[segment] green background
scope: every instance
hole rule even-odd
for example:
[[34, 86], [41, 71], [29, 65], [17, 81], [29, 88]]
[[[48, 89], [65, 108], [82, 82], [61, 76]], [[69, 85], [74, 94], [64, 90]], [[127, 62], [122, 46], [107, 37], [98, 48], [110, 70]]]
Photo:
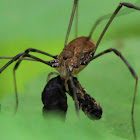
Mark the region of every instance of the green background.
[[[81, 111], [78, 119], [74, 109], [74, 104], [71, 98], [68, 95], [68, 102], [69, 106], [65, 125], [54, 116], [47, 120], [44, 120], [41, 113], [42, 109], [41, 97], [41, 93], [46, 83], [46, 78], [48, 73], [55, 70], [43, 64], [32, 62], [23, 62], [17, 72], [18, 90], [20, 94], [20, 99], [19, 110], [16, 116], [13, 115], [15, 103], [13, 80], [12, 69], [14, 65], [10, 65], [0, 76], [0, 93], [2, 108], [0, 118], [0, 139], [10, 140], [11, 139], [30, 139], [45, 139], [49, 140], [54, 139], [79, 139], [83, 140], [88, 139], [111, 139], [115, 140], [122, 139], [133, 139], [131, 124], [131, 108], [135, 81], [128, 69], [120, 59], [112, 53], [110, 53], [96, 60], [88, 65], [88, 67], [81, 72], [78, 77], [80, 82], [90, 95], [96, 99], [99, 102], [103, 109], [103, 115], [101, 120], [95, 121], [89, 120]], [[0, 56], [14, 56], [28, 48], [36, 48], [55, 55], [60, 53], [62, 51], [73, 4], [73, 0], [50, 0], [4, 0], [0, 0]], [[123, 16], [118, 16], [113, 22], [103, 39], [97, 52], [98, 53], [104, 50], [112, 47], [118, 49], [125, 57], [136, 72], [139, 77], [140, 75], [140, 62], [140, 12], [126, 9], [127, 10], [120, 13], [125, 15]], [[120, 1], [118, 0], [113, 1], [109, 0], [79, 0], [79, 27], [78, 36], [88, 36], [94, 22], [101, 16], [113, 12], [118, 5]], [[140, 89], [138, 84], [138, 93], [136, 98], [135, 115], [135, 120], [137, 136], [140, 140], [140, 121], [139, 117], [140, 113]], [[96, 42], [107, 21], [107, 19], [100, 24], [91, 38]], [[73, 24], [69, 40], [69, 41], [75, 38], [75, 24]], [[46, 60], [51, 60], [48, 57], [40, 55], [34, 53], [34, 55]], [[8, 60], [0, 59], [0, 67], [2, 67]], [[127, 2], [135, 3], [135, 0], [127, 0]], [[137, 6], [140, 6], [140, 0], [137, 1]]]

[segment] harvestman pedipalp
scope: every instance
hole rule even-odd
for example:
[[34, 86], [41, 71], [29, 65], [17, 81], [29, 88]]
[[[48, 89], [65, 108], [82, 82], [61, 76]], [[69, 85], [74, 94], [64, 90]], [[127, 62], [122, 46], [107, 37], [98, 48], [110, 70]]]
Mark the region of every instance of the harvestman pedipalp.
[[[111, 16], [109, 20], [99, 38], [96, 44], [94, 42], [91, 38], [94, 30], [101, 21], [109, 17], [108, 16], [108, 15], [102, 17], [98, 19], [96, 23], [94, 25], [88, 37], [80, 37], [73, 40], [67, 45], [68, 40], [71, 29], [72, 24], [78, 2], [78, 0], [74, 0], [73, 8], [68, 28], [67, 34], [65, 39], [65, 43], [63, 51], [58, 55], [55, 56], [39, 50], [30, 48], [19, 54], [11, 58], [5, 57], [0, 57], [0, 59], [11, 59], [9, 62], [0, 69], [0, 73], [12, 63], [18, 60], [13, 70], [14, 76], [15, 85], [16, 97], [16, 109], [17, 111], [18, 103], [17, 89], [16, 82], [15, 70], [16, 71], [23, 59], [24, 60], [30, 60], [34, 61], [41, 62], [54, 68], [59, 72], [61, 78], [65, 80], [65, 87], [68, 93], [69, 91], [67, 81], [69, 80], [71, 85], [73, 88], [73, 96], [75, 103], [76, 112], [78, 113], [79, 109], [77, 102], [77, 97], [75, 87], [72, 76], [79, 73], [82, 70], [93, 60], [101, 56], [110, 52], [114, 52], [117, 56], [119, 56], [129, 69], [136, 81], [132, 106], [131, 117], [132, 115], [132, 121], [133, 133], [136, 140], [136, 134], [134, 122], [134, 107], [136, 94], [138, 81], [138, 77], [133, 69], [119, 51], [113, 48], [108, 49], [102, 52], [97, 55], [95, 55], [95, 53], [105, 33], [112, 22], [122, 7], [125, 7], [134, 9], [140, 11], [140, 7], [139, 7], [132, 5], [134, 4], [121, 2], [118, 6], [115, 11]], [[51, 57], [55, 59], [51, 61], [45, 61], [35, 56], [29, 54], [29, 52], [35, 52], [43, 54]], [[27, 58], [31, 58], [32, 59], [27, 59]]]

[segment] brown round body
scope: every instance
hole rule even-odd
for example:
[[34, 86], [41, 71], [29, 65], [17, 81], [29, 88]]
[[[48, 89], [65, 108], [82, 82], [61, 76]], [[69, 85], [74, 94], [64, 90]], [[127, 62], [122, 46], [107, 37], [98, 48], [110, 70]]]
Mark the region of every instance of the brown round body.
[[[61, 53], [58, 58], [58, 63], [59, 63], [57, 68], [56, 68], [59, 72], [61, 77], [65, 79], [67, 77], [69, 69], [72, 69], [72, 73], [73, 75], [77, 74], [87, 66], [85, 65], [81, 65], [77, 68], [75, 67], [77, 63], [81, 64], [79, 63], [84, 59], [85, 59], [90, 56], [92, 51], [94, 50], [96, 45], [92, 39], [88, 39], [90, 40], [87, 42], [85, 41], [89, 38], [85, 37], [80, 37], [78, 38], [77, 38], [73, 40], [65, 47]], [[81, 56], [80, 54], [82, 49], [83, 49]], [[80, 62], [77, 61], [79, 60]]]

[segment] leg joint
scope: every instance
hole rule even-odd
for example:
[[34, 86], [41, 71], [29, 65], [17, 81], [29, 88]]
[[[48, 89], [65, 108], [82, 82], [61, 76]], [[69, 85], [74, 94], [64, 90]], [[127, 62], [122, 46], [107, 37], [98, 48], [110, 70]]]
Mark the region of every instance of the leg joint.
[[122, 54], [117, 50], [113, 48], [109, 49], [114, 52], [116, 55], [121, 56]]
[[25, 50], [25, 53], [29, 53], [30, 51], [35, 52], [35, 49], [31, 48], [29, 48]]
[[19, 57], [23, 55], [25, 53], [21, 53], [19, 54], [14, 57], [13, 56], [13, 61], [16, 61]]
[[130, 8], [134, 8], [134, 5], [130, 3], [120, 2], [120, 5], [123, 6]]
[[136, 80], [138, 80], [138, 76], [137, 75], [131, 66], [129, 66], [129, 68], [132, 74]]
[[19, 60], [15, 65], [13, 71], [15, 71], [18, 67], [21, 61]]

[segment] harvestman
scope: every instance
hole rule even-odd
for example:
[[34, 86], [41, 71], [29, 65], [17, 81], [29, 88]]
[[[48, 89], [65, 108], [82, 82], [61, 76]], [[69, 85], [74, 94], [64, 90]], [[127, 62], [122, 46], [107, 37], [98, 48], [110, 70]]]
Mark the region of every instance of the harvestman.
[[[74, 0], [74, 2], [71, 16], [65, 41], [64, 49], [63, 50], [60, 54], [55, 56], [45, 52], [35, 49], [30, 48], [19, 54], [13, 57], [0, 57], [0, 59], [12, 59], [0, 69], [0, 73], [6, 69], [13, 62], [18, 60], [13, 70], [14, 76], [15, 89], [16, 97], [16, 109], [17, 111], [18, 103], [18, 99], [16, 81], [15, 71], [16, 71], [23, 59], [24, 60], [29, 60], [41, 62], [54, 68], [58, 71], [61, 78], [65, 80], [65, 87], [68, 93], [68, 88], [67, 81], [69, 80], [71, 85], [73, 89], [73, 93], [75, 104], [76, 112], [78, 113], [79, 108], [78, 107], [77, 100], [76, 91], [72, 76], [79, 73], [81, 71], [93, 60], [103, 55], [108, 53], [113, 52], [122, 59], [122, 60], [128, 68], [135, 79], [136, 81], [133, 100], [131, 113], [133, 133], [136, 140], [136, 134], [134, 122], [134, 109], [136, 93], [137, 90], [138, 78], [134, 70], [119, 51], [113, 48], [108, 49], [96, 55], [95, 54], [96, 51], [105, 33], [115, 17], [122, 7], [125, 7], [134, 9], [140, 11], [140, 7], [139, 7], [132, 5], [134, 4], [121, 2], [116, 9], [110, 18], [104, 29], [101, 34], [96, 44], [94, 42], [91, 38], [94, 31], [97, 26], [100, 22], [108, 17], [108, 15], [102, 17], [97, 20], [94, 25], [88, 37], [80, 37], [73, 40], [67, 45], [68, 40], [71, 29], [72, 24], [76, 9], [78, 4], [78, 0]], [[31, 52], [35, 52], [43, 54], [53, 58], [55, 58], [51, 61], [45, 61], [35, 56], [28, 54]], [[30, 59], [27, 58], [32, 58]]]

